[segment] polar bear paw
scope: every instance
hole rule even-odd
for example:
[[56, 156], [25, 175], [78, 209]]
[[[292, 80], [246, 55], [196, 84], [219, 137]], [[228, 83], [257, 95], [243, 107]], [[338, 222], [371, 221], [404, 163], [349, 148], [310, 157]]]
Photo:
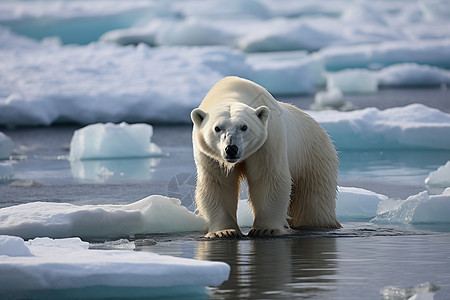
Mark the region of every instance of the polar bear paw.
[[243, 236], [241, 232], [239, 230], [233, 229], [223, 229], [225, 230], [221, 230], [213, 232], [210, 232], [204, 237], [213, 239], [218, 238], [239, 238]]
[[280, 236], [286, 233], [281, 229], [271, 229], [257, 228], [253, 228], [248, 232], [247, 236], [250, 237], [269, 237]]

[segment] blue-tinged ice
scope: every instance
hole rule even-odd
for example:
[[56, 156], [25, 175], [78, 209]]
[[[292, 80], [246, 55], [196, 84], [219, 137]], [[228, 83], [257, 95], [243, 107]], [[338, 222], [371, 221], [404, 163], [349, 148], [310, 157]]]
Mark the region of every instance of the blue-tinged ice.
[[312, 116], [325, 128], [332, 138], [338, 150], [359, 149], [435, 149], [450, 150], [450, 114], [444, 113], [436, 109], [425, 106], [421, 104], [413, 104], [405, 107], [390, 108], [385, 110], [381, 110], [374, 108], [368, 108], [360, 110], [347, 112], [325, 111], [308, 111]]
[[377, 216], [371, 221], [379, 223], [419, 224], [450, 223], [450, 188], [446, 188], [440, 195], [430, 195], [426, 190], [420, 193], [409, 197], [405, 200], [394, 200], [390, 199], [380, 202], [378, 209]]
[[89, 125], [75, 131], [70, 144], [70, 160], [96, 159], [127, 158], [139, 158], [162, 155], [162, 150], [155, 144], [150, 142], [153, 134], [153, 128], [151, 125], [142, 123], [138, 124], [128, 124], [123, 122], [119, 124], [108, 123], [104, 124], [98, 123]]

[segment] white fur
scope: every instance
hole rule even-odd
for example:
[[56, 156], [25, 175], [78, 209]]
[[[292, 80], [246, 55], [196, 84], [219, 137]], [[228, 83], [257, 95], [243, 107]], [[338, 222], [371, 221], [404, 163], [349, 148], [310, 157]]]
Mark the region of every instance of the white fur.
[[[194, 123], [193, 136], [194, 156], [197, 168], [196, 202], [199, 212], [206, 219], [208, 227], [207, 237], [238, 236], [242, 235], [236, 221], [236, 214], [240, 183], [245, 178], [248, 184], [249, 198], [254, 214], [254, 223], [249, 235], [254, 236], [280, 235], [284, 233], [286, 227], [339, 228], [340, 225], [335, 216], [335, 203], [337, 180], [338, 161], [336, 151], [324, 129], [310, 116], [291, 105], [277, 101], [262, 87], [250, 81], [236, 77], [227, 77], [218, 82], [208, 93], [198, 108], [192, 111], [191, 116]], [[235, 145], [238, 150], [231, 159], [225, 150], [228, 145]]]

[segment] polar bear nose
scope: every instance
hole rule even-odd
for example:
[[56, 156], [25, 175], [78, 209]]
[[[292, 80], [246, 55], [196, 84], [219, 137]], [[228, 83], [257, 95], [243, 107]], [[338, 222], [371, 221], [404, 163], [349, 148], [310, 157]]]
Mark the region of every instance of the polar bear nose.
[[227, 147], [226, 145], [225, 151], [228, 157], [229, 156], [231, 158], [237, 157], [236, 156], [238, 153], [238, 147], [235, 145], [228, 145]]

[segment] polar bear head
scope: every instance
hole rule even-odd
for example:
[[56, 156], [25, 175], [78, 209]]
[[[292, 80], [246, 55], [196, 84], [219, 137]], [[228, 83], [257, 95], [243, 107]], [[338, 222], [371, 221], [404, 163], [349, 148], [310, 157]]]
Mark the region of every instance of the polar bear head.
[[269, 107], [261, 106], [255, 109], [245, 104], [239, 103], [224, 104], [226, 105], [221, 104], [214, 107], [206, 112], [199, 108], [195, 109], [191, 112], [191, 118], [194, 124], [194, 138], [197, 139], [197, 145], [200, 151], [209, 156], [223, 163], [234, 164], [244, 160], [257, 151], [263, 145], [267, 138], [267, 126], [270, 113]]

